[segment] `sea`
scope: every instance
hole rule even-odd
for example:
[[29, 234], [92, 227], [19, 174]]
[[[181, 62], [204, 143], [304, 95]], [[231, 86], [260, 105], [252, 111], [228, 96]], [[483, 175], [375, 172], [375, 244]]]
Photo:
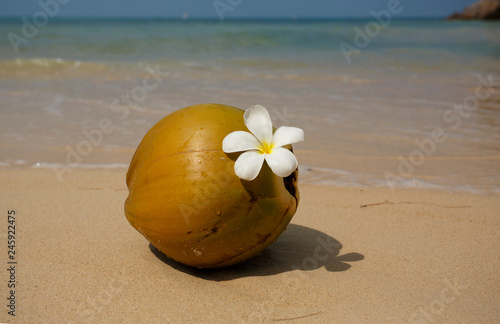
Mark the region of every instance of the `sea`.
[[257, 103], [267, 107], [276, 127], [286, 125], [304, 128], [306, 140], [293, 146], [299, 161], [300, 182], [327, 186], [415, 188], [500, 194], [500, 23], [494, 22], [427, 20], [401, 20], [379, 21], [375, 19], [323, 20], [122, 20], [48, 19], [35, 21], [29, 18], [0, 19], [0, 168], [5, 170], [24, 169], [50, 169], [61, 179], [74, 169], [126, 169], [137, 146], [149, 128], [166, 115], [183, 107], [201, 103], [222, 103], [245, 109]]

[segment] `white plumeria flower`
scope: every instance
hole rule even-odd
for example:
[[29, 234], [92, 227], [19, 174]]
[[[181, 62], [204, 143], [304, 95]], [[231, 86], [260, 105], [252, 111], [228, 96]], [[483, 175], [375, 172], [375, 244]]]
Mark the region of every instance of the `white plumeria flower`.
[[225, 153], [241, 152], [244, 151], [236, 160], [234, 168], [236, 175], [241, 179], [250, 181], [255, 179], [259, 173], [263, 164], [264, 160], [275, 174], [281, 177], [286, 177], [296, 170], [298, 163], [294, 154], [288, 149], [281, 146], [304, 141], [305, 137], [304, 131], [300, 128], [283, 126], [277, 129], [273, 136], [273, 128], [270, 116], [266, 108], [260, 105], [255, 105], [247, 109], [244, 115], [244, 120], [245, 124], [251, 133], [244, 131], [236, 131], [231, 133], [224, 138], [222, 148]]

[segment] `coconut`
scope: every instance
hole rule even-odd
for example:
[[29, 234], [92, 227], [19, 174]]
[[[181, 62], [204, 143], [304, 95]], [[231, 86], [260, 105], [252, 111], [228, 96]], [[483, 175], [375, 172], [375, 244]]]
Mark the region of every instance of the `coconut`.
[[177, 110], [161, 120], [148, 131], [139, 145], [132, 159], [126, 178], [129, 194], [125, 202], [125, 215], [132, 226], [136, 229], [153, 245], [168, 257], [186, 265], [202, 268], [224, 267], [244, 261], [260, 253], [277, 239], [295, 214], [299, 198], [297, 187], [298, 169], [286, 178], [276, 176], [265, 163], [256, 179], [249, 181], [242, 180], [234, 173], [234, 163], [240, 153], [225, 154], [222, 150], [222, 143], [225, 136], [234, 131], [247, 131], [243, 117], [244, 111], [234, 107], [218, 104], [200, 104]]

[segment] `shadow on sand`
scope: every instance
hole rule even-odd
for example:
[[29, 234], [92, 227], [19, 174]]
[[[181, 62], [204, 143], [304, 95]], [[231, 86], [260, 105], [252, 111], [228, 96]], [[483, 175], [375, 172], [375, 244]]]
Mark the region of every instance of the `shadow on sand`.
[[341, 243], [323, 232], [300, 225], [289, 224], [286, 231], [272, 245], [259, 255], [239, 264], [224, 268], [216, 269], [197, 269], [183, 265], [167, 257], [151, 244], [149, 246], [153, 254], [166, 264], [178, 270], [207, 280], [224, 281], [250, 276], [267, 276], [292, 271], [309, 271], [323, 267], [330, 272], [347, 271], [351, 266], [346, 262], [358, 261], [364, 259], [364, 255], [357, 253], [339, 254], [342, 247]]

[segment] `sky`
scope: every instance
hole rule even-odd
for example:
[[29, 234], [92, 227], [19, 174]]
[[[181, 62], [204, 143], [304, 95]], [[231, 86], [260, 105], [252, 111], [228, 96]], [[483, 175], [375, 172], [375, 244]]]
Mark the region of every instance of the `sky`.
[[108, 18], [209, 18], [218, 19], [222, 13], [223, 17], [232, 19], [247, 18], [369, 18], [371, 11], [379, 12], [381, 10], [387, 9], [389, 4], [399, 4], [398, 8], [402, 8], [401, 12], [396, 15], [401, 18], [416, 17], [426, 17], [430, 18], [445, 17], [454, 12], [459, 11], [471, 4], [476, 0], [1, 0], [0, 9], [0, 17], [31, 17], [42, 10], [54, 13], [53, 17], [64, 18], [76, 17], [89, 18]]

